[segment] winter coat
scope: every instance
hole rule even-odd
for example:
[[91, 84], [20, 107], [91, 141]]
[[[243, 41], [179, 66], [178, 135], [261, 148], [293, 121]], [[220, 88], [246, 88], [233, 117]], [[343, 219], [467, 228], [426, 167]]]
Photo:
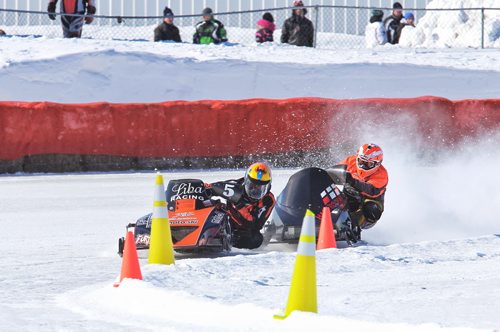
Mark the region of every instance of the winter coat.
[[94, 6], [95, 6], [95, 1], [93, 0], [54, 0], [50, 2], [54, 2], [57, 4], [58, 1], [61, 1], [60, 10], [61, 13], [72, 14], [84, 14], [87, 8], [87, 5]]
[[363, 198], [369, 198], [378, 201], [383, 202], [386, 189], [388, 182], [388, 174], [386, 169], [381, 165], [377, 168], [376, 172], [364, 178], [359, 175], [356, 160], [358, 155], [354, 155], [348, 157], [339, 164], [347, 165], [347, 172], [351, 174], [353, 178], [354, 183], [352, 185], [355, 189], [359, 191]]
[[373, 48], [379, 45], [383, 45], [383, 44], [387, 43], [387, 35], [384, 26], [381, 21], [375, 21], [370, 23], [366, 26], [365, 33], [365, 43], [367, 48]]
[[313, 47], [314, 39], [314, 28], [312, 23], [310, 20], [303, 16], [293, 14], [292, 17], [288, 18], [284, 23], [282, 30], [281, 43], [286, 43], [297, 46], [302, 46]]
[[262, 19], [257, 22], [257, 25], [261, 27], [256, 33], [256, 39], [257, 43], [272, 42], [274, 41], [273, 34], [274, 32], [276, 27], [274, 23], [268, 21], [263, 19]]
[[179, 30], [175, 25], [162, 22], [154, 31], [154, 40], [155, 42], [162, 41], [168, 41], [181, 42], [181, 38], [180, 35]]
[[223, 42], [227, 42], [227, 33], [224, 26], [220, 21], [213, 19], [209, 21], [202, 21], [195, 25], [196, 31], [193, 37], [193, 43], [196, 44], [212, 44], [210, 43], [218, 44]]
[[399, 25], [401, 21], [402, 17], [396, 17], [393, 15], [391, 15], [384, 20], [384, 25], [387, 35], [387, 41], [392, 44], [397, 44], [394, 40], [394, 36]]
[[401, 22], [397, 28], [394, 35], [394, 44], [398, 44], [402, 33], [403, 29], [408, 26], [415, 27], [414, 25], [410, 25], [404, 22]]

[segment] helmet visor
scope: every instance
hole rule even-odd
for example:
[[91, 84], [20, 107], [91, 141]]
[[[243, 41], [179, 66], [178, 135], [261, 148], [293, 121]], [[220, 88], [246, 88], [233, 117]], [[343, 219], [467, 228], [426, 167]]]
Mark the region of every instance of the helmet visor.
[[245, 186], [245, 190], [248, 196], [253, 199], [258, 200], [264, 197], [269, 191], [270, 186], [270, 182], [264, 182], [256, 180], [253, 180], [247, 177], [244, 184]]
[[378, 164], [378, 162], [376, 161], [370, 160], [366, 157], [361, 155], [357, 157], [357, 164], [358, 168], [365, 170], [370, 170], [377, 166]]

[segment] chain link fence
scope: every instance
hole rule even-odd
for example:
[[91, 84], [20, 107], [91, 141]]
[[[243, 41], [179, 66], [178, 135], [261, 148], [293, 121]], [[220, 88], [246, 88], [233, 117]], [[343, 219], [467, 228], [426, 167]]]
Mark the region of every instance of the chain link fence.
[[[411, 12], [415, 15], [415, 28], [404, 29], [400, 42], [403, 47], [500, 48], [500, 8], [423, 9], [419, 8], [404, 9], [404, 13]], [[304, 7], [308, 10], [306, 17], [313, 22], [314, 30], [314, 46], [319, 48], [342, 49], [365, 49], [365, 28], [369, 21], [372, 7], [316, 5]], [[92, 24], [83, 26], [82, 38], [108, 40], [153, 41], [155, 27], [162, 22], [163, 17], [155, 16], [110, 16], [96, 15]], [[229, 43], [248, 45], [255, 44], [256, 23], [266, 11], [272, 14], [277, 28], [274, 34], [275, 43], [280, 43], [281, 29], [284, 21], [291, 16], [293, 7], [276, 8], [217, 13], [215, 17], [225, 25], [228, 35]], [[0, 29], [4, 30], [7, 38], [11, 36], [61, 38], [62, 32], [59, 13], [56, 21], [50, 20], [46, 12], [21, 10], [0, 9]], [[175, 23], [179, 28], [183, 42], [192, 43], [195, 24], [202, 19], [200, 15], [183, 15], [175, 17]], [[392, 8], [378, 8], [384, 11], [384, 18], [391, 14]]]

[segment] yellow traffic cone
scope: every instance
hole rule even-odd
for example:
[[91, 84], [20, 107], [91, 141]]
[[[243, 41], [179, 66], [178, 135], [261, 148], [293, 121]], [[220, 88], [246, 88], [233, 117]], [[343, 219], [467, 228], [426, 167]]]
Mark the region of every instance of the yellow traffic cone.
[[316, 248], [315, 237], [315, 214], [311, 211], [307, 210], [304, 219], [301, 231], [295, 264], [288, 300], [284, 315], [275, 315], [274, 319], [284, 319], [289, 316], [292, 311], [296, 310], [317, 313], [317, 297], [316, 274], [316, 265], [315, 252]]
[[169, 265], [175, 263], [174, 256], [173, 245], [171, 235], [171, 231], [167, 213], [167, 206], [165, 194], [163, 176], [158, 172], [156, 176], [155, 192], [154, 199], [152, 220], [150, 241], [149, 254], [148, 260], [149, 264], [160, 264]]

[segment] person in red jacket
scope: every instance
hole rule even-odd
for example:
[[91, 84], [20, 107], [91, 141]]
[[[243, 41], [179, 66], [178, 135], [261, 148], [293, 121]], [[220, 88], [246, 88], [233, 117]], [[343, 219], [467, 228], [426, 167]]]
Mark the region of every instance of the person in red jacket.
[[[82, 33], [83, 23], [88, 24], [92, 23], [94, 14], [96, 13], [95, 0], [61, 0], [60, 7], [60, 12], [63, 14], [74, 14], [80, 16], [73, 16], [61, 15], [61, 20], [64, 38], [80, 38]], [[48, 11], [48, 15], [51, 20], [56, 20], [56, 16], [55, 13], [57, 4], [59, 0], [49, 0], [47, 11]]]
[[355, 155], [349, 156], [339, 164], [345, 165], [347, 173], [344, 191], [347, 194], [349, 202], [349, 208], [351, 216], [361, 229], [367, 229], [373, 227], [380, 218], [384, 210], [384, 198], [388, 182], [388, 171], [382, 166], [383, 156], [383, 151], [377, 144], [363, 144]]

